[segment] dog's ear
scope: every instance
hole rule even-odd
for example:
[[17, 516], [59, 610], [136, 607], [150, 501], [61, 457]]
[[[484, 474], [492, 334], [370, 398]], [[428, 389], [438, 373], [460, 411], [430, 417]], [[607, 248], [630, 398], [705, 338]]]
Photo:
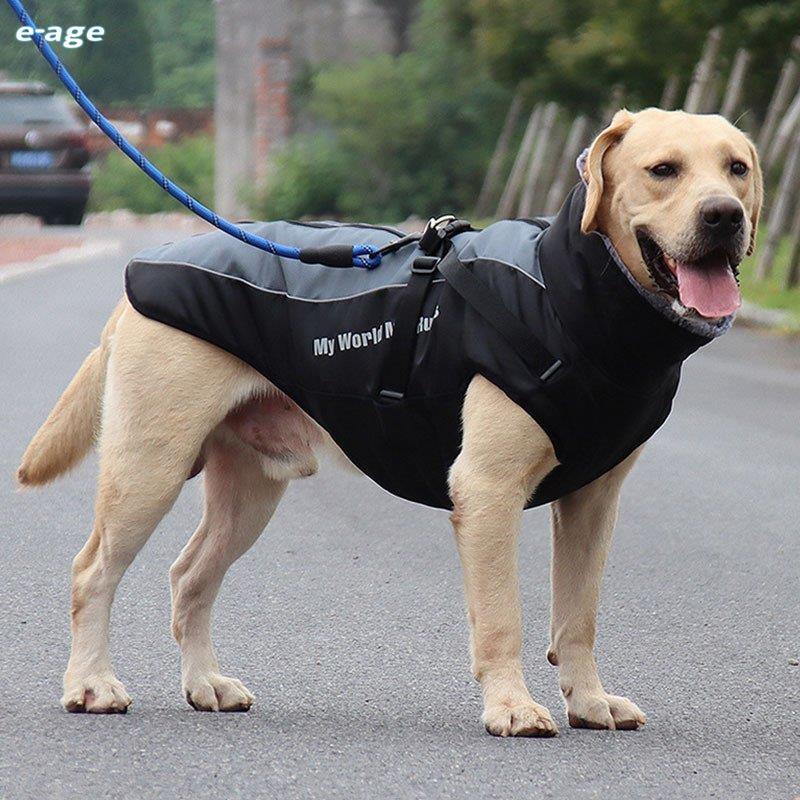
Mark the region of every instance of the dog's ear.
[[596, 229], [596, 217], [602, 196], [604, 183], [602, 162], [605, 154], [610, 147], [620, 141], [633, 124], [635, 116], [626, 109], [621, 109], [614, 116], [609, 126], [598, 135], [593, 142], [584, 163], [583, 172], [583, 179], [587, 185], [586, 200], [580, 229], [584, 233], [588, 233]]
[[753, 204], [750, 215], [751, 229], [750, 240], [747, 252], [748, 256], [753, 254], [755, 247], [755, 243], [764, 194], [763, 178], [758, 155], [756, 148], [752, 142], [748, 138], [748, 146], [750, 151], [752, 162], [752, 179], [754, 183], [754, 197]]

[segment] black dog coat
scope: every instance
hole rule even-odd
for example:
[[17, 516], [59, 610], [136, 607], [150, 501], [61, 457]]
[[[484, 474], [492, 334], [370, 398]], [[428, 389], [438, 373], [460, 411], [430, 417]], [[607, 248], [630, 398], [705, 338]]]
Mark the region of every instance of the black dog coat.
[[[579, 232], [586, 188], [578, 185], [554, 220], [511, 220], [453, 236], [449, 251], [434, 272], [414, 243], [385, 256], [377, 270], [339, 269], [287, 260], [250, 247], [222, 233], [211, 233], [143, 251], [127, 267], [126, 285], [128, 300], [142, 314], [206, 340], [244, 360], [288, 395], [330, 434], [355, 465], [390, 493], [434, 507], [451, 508], [446, 476], [461, 447], [461, 413], [466, 388], [476, 374], [485, 376], [525, 410], [549, 435], [560, 463], [542, 482], [527, 506], [549, 502], [586, 485], [622, 461], [657, 430], [669, 414], [684, 358], [731, 325], [729, 317], [715, 324], [678, 317], [669, 302], [644, 291], [627, 272], [604, 236]], [[250, 223], [250, 229], [266, 238], [301, 247], [364, 243], [381, 246], [403, 235], [389, 228], [321, 223]]]

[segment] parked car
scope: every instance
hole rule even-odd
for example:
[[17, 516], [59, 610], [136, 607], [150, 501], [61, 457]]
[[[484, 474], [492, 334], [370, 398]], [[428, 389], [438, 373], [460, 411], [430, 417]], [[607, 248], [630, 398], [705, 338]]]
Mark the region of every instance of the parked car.
[[87, 127], [78, 121], [66, 97], [58, 95], [42, 83], [0, 82], [0, 214], [29, 213], [42, 217], [46, 224], [78, 225], [82, 222], [91, 186]]

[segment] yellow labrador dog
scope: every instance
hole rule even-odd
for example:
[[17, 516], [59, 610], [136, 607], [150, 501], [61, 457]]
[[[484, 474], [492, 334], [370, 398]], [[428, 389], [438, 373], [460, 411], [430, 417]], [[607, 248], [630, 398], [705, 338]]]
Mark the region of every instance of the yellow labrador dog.
[[[97, 441], [101, 458], [94, 528], [72, 566], [72, 649], [64, 680], [63, 706], [70, 711], [125, 712], [131, 700], [112, 669], [108, 645], [110, 612], [115, 590], [125, 571], [176, 498], [187, 476], [202, 467], [205, 473], [205, 511], [201, 523], [171, 569], [172, 628], [182, 654], [182, 691], [193, 708], [210, 711], [248, 710], [254, 697], [240, 681], [221, 674], [211, 641], [210, 622], [213, 603], [227, 569], [252, 545], [269, 521], [290, 479], [316, 472], [318, 451], [335, 446], [327, 434], [252, 367], [206, 342], [141, 315], [123, 299], [105, 327], [99, 347], [90, 354], [25, 453], [17, 475], [21, 486], [43, 485], [76, 464]], [[728, 254], [725, 269], [733, 270], [753, 244], [762, 197], [761, 177], [755, 149], [746, 136], [721, 117], [648, 109], [636, 114], [621, 110], [593, 142], [582, 165], [587, 197], [580, 226], [584, 235], [597, 229], [607, 237], [643, 293], [668, 293], [685, 314], [715, 307], [707, 287], [695, 281], [690, 289], [700, 300], [677, 294], [682, 270], [702, 268], [710, 226]], [[531, 698], [520, 663], [521, 625], [516, 553], [521, 511], [537, 486], [557, 465], [554, 447], [542, 428], [488, 379], [476, 376], [469, 385], [463, 405], [463, 446], [449, 473], [455, 535], [464, 573], [473, 673], [484, 691], [483, 722], [490, 733], [503, 736], [552, 736], [558, 731], [549, 711]], [[646, 717], [633, 701], [607, 692], [598, 675], [593, 652], [599, 588], [616, 516], [620, 486], [636, 460], [637, 450], [600, 478], [553, 503], [552, 620], [548, 660], [556, 665], [570, 725], [601, 729], [636, 729]], [[730, 311], [733, 277], [727, 275], [722, 306]]]

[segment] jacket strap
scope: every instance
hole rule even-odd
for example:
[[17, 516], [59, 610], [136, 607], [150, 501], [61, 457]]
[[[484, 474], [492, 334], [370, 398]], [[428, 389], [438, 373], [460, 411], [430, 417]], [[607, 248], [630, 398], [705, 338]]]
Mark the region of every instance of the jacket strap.
[[[379, 398], [384, 401], [395, 402], [403, 399], [408, 383], [416, 347], [419, 323], [428, 291], [442, 260], [438, 257], [425, 255], [414, 259], [409, 280], [401, 295], [393, 325], [393, 330], [386, 362], [382, 377], [382, 388], [379, 393]], [[453, 254], [452, 250], [444, 260], [448, 260]]]
[[490, 287], [463, 264], [458, 258], [443, 260], [438, 269], [448, 283], [468, 305], [505, 338], [519, 357], [540, 380], [545, 381], [553, 375], [562, 365], [561, 360], [554, 358], [521, 320], [506, 307], [502, 301]]

